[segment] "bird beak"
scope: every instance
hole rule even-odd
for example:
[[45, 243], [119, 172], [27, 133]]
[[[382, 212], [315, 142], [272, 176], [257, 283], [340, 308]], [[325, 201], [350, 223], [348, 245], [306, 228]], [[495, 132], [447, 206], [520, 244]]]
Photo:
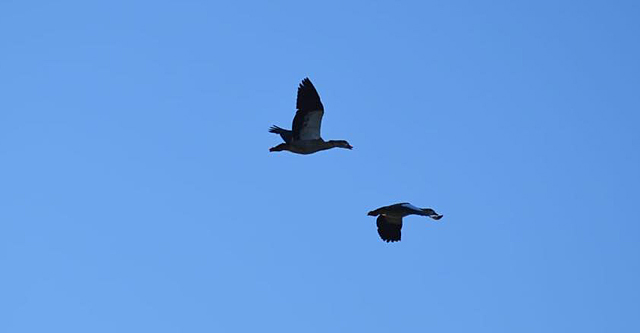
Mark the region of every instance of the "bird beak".
[[350, 145], [349, 144], [347, 148], [351, 150], [352, 149], [354, 148]]

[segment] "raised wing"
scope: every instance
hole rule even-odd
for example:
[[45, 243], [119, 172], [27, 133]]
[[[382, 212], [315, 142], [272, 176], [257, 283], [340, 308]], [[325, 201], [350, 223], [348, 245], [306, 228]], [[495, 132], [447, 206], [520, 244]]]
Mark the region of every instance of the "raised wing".
[[316, 140], [321, 138], [320, 133], [321, 123], [324, 111], [320, 98], [315, 88], [309, 79], [303, 79], [298, 88], [296, 107], [297, 111], [292, 124], [293, 140]]
[[401, 239], [402, 218], [394, 218], [387, 216], [383, 215], [379, 215], [376, 221], [378, 233], [382, 240], [389, 242], [393, 242], [400, 241]]

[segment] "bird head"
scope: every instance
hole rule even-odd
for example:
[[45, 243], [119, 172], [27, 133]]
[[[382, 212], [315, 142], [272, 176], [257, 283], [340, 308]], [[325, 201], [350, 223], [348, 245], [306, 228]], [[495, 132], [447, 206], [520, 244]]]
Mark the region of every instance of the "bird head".
[[423, 208], [422, 211], [429, 217], [435, 220], [440, 220], [443, 216], [443, 215], [436, 213], [433, 209], [429, 208]]
[[348, 149], [353, 149], [353, 147], [345, 140], [331, 140], [333, 141], [329, 141], [332, 143], [333, 147], [336, 147]]

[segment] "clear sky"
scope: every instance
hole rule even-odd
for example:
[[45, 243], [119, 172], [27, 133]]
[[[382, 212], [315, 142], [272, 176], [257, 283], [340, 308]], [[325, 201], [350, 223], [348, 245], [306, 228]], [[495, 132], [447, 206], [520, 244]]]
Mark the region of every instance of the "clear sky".
[[[1, 1], [0, 11], [0, 332], [640, 332], [640, 217], [640, 4], [636, 1], [254, 1]], [[307, 156], [267, 152], [281, 140], [266, 130], [274, 124], [290, 129], [298, 82], [309, 76], [324, 102], [323, 138], [349, 140], [354, 150], [334, 149]], [[404, 200], [445, 214], [439, 222], [416, 216], [406, 218], [401, 243], [387, 244], [380, 240], [369, 210]]]

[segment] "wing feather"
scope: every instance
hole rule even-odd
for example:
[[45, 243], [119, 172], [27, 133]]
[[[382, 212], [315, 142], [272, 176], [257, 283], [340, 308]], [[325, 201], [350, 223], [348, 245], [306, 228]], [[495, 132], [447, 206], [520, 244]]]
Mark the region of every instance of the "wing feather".
[[324, 113], [324, 109], [318, 93], [309, 78], [303, 79], [298, 88], [296, 107], [297, 111], [292, 124], [293, 140], [316, 140], [321, 138], [320, 133], [322, 117]]
[[400, 241], [401, 239], [402, 218], [393, 218], [383, 215], [379, 215], [376, 221], [378, 233], [381, 239], [387, 242], [393, 242]]

